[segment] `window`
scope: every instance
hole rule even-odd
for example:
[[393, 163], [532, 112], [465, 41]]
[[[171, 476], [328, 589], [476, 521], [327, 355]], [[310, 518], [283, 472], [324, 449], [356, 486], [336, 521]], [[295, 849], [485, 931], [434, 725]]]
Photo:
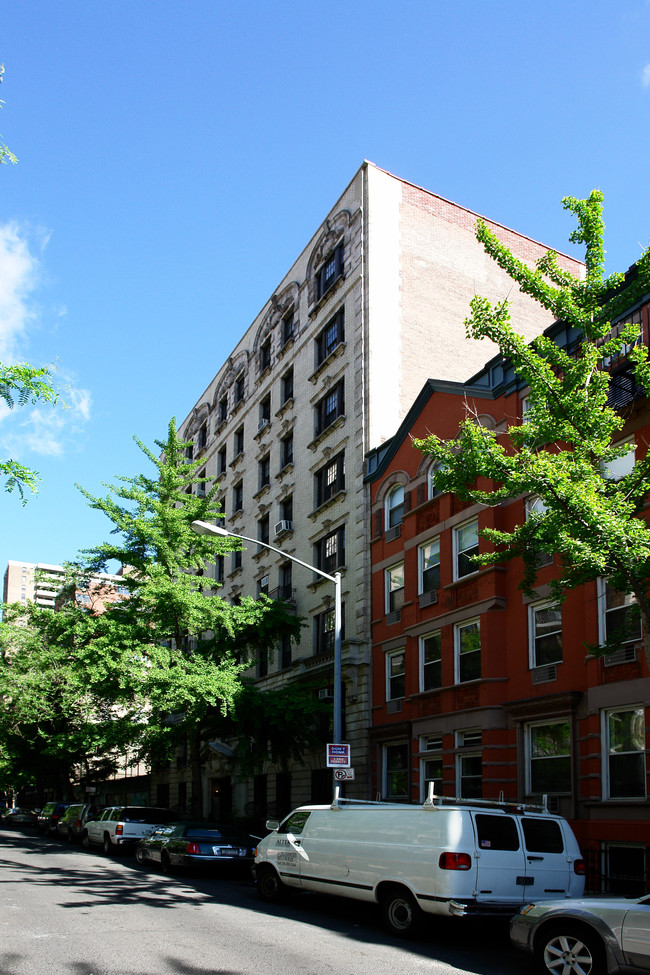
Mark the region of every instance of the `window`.
[[442, 735], [435, 735], [420, 739], [421, 750], [430, 753], [421, 759], [421, 769], [420, 778], [422, 785], [421, 802], [427, 798], [429, 790], [429, 784], [433, 783], [433, 789], [434, 795], [442, 795], [443, 770], [442, 749]]
[[[231, 571], [236, 571], [241, 569], [242, 565], [242, 550], [237, 550], [232, 553], [231, 567], [232, 565]], [[234, 598], [233, 600], [233, 604], [236, 604]]]
[[[547, 512], [547, 507], [541, 498], [537, 495], [532, 495], [526, 499], [525, 506], [525, 513], [526, 521], [530, 521], [534, 518], [541, 519]], [[537, 567], [542, 567], [553, 563], [554, 557], [552, 552], [537, 551], [536, 556], [536, 563]]]
[[233, 514], [243, 510], [243, 481], [239, 481], [233, 488]]
[[315, 566], [330, 575], [345, 564], [345, 528], [343, 526], [325, 536], [316, 543], [315, 548]]
[[225, 576], [225, 560], [223, 555], [218, 555], [215, 559], [215, 580], [218, 584], [223, 585]]
[[614, 447], [623, 449], [627, 447], [627, 451], [624, 455], [601, 463], [601, 472], [604, 479], [610, 481], [617, 481], [630, 474], [634, 466], [635, 460], [635, 443], [634, 439], [629, 439], [610, 445]]
[[384, 759], [385, 767], [385, 795], [387, 799], [404, 800], [408, 798], [409, 773], [409, 747], [407, 743], [385, 745]]
[[267, 514], [258, 520], [258, 529], [257, 536], [259, 541], [268, 545], [270, 536], [269, 519], [269, 515]]
[[344, 311], [342, 307], [318, 335], [315, 340], [316, 366], [320, 366], [325, 360], [344, 340]]
[[405, 694], [405, 650], [402, 649], [397, 651], [386, 654], [386, 701], [404, 698]]
[[257, 592], [258, 598], [262, 593], [268, 596], [269, 588], [269, 575], [264, 575], [259, 579], [257, 581]]
[[207, 444], [207, 423], [205, 423], [200, 427], [197, 439], [197, 444], [199, 451], [205, 448]]
[[314, 619], [315, 649], [315, 654], [326, 654], [334, 651], [335, 633], [335, 612], [333, 608], [316, 615]]
[[440, 588], [440, 539], [437, 538], [423, 545], [419, 549], [419, 593], [425, 593], [431, 592]]
[[293, 494], [289, 495], [280, 502], [280, 519], [292, 523], [293, 521]]
[[562, 618], [560, 605], [547, 603], [529, 606], [530, 663], [533, 668], [557, 663], [562, 661]]
[[289, 400], [293, 398], [294, 392], [294, 372], [292, 367], [282, 376], [282, 388], [281, 392], [282, 400], [281, 398], [282, 405], [286, 404]]
[[317, 507], [323, 504], [340, 491], [345, 488], [345, 470], [344, 451], [333, 458], [315, 474], [316, 502]]
[[431, 499], [441, 494], [442, 493], [437, 487], [435, 483], [435, 474], [446, 469], [446, 465], [442, 463], [435, 463], [430, 468], [428, 474], [428, 498]]
[[279, 575], [279, 598], [285, 600], [289, 600], [293, 599], [292, 575], [292, 562], [286, 562], [281, 565]]
[[259, 359], [259, 369], [260, 373], [263, 372], [271, 366], [271, 336], [269, 335], [260, 346]]
[[646, 794], [645, 741], [644, 707], [638, 707], [607, 712], [605, 716], [606, 764], [604, 780], [606, 790], [604, 798], [644, 798]]
[[457, 755], [457, 780], [460, 797], [470, 799], [482, 797], [482, 755], [480, 750], [468, 752], [464, 749], [480, 746], [482, 742], [482, 735], [480, 730], [473, 729], [457, 732], [457, 747], [462, 750]]
[[219, 418], [219, 423], [223, 423], [227, 421], [228, 415], [228, 404], [227, 393], [219, 400], [218, 414]]
[[281, 469], [293, 463], [293, 433], [291, 432], [281, 439]]
[[620, 363], [636, 345], [640, 345], [642, 341], [642, 316], [641, 309], [638, 310], [615, 324], [604, 341], [606, 342], [613, 338], [620, 336], [623, 331], [632, 324], [638, 326], [638, 335], [633, 340], [622, 345], [619, 351], [607, 356], [603, 357], [601, 366], [605, 369], [611, 369]]
[[191, 461], [193, 460], [194, 452], [194, 446], [193, 442], [190, 442], [184, 451], [186, 460]]
[[283, 634], [281, 637], [280, 646], [280, 668], [284, 670], [288, 668], [291, 664], [292, 660], [291, 637], [287, 634]]
[[442, 687], [441, 674], [441, 635], [438, 631], [420, 638], [420, 658], [421, 676], [420, 685], [422, 692]]
[[284, 347], [294, 336], [295, 327], [294, 322], [294, 307], [292, 306], [285, 314], [282, 319], [282, 341]]
[[600, 579], [598, 583], [599, 627], [601, 644], [621, 645], [637, 643], [642, 639], [640, 615], [636, 601], [632, 595], [619, 592], [609, 585], [604, 579]]
[[570, 729], [568, 721], [558, 721], [550, 723], [529, 725], [527, 731], [529, 760], [528, 765], [528, 792], [534, 794], [571, 793], [571, 752]]
[[270, 423], [271, 417], [271, 399], [270, 394], [260, 401], [259, 412], [259, 421], [258, 428], [261, 429], [265, 426]]
[[401, 485], [395, 485], [390, 491], [387, 497], [385, 507], [385, 528], [389, 529], [402, 523], [404, 511], [404, 487]]
[[266, 454], [258, 463], [258, 489], [261, 490], [270, 484], [270, 455]]
[[236, 377], [234, 388], [234, 401], [236, 405], [243, 401], [245, 390], [245, 376], [243, 371]]
[[404, 601], [404, 565], [401, 563], [385, 570], [385, 610], [387, 614], [396, 613], [402, 609]]
[[324, 262], [316, 275], [316, 299], [318, 300], [326, 294], [343, 274], [344, 262], [344, 245], [340, 244], [329, 256]]
[[225, 445], [218, 451], [218, 457], [217, 466], [219, 475], [223, 474], [226, 470], [227, 466], [227, 450]]
[[460, 624], [455, 627], [455, 638], [457, 679], [458, 683], [479, 679], [481, 674], [480, 627], [480, 620], [474, 620], [464, 624]]
[[341, 379], [316, 405], [315, 410], [315, 436], [319, 436], [328, 427], [340, 416], [344, 415], [344, 383]]
[[234, 456], [236, 457], [244, 452], [244, 428], [242, 424], [235, 432], [234, 437]]
[[477, 555], [479, 550], [478, 527], [478, 521], [474, 520], [455, 529], [453, 533], [454, 545], [454, 579], [460, 579], [477, 571], [477, 567], [471, 560], [473, 556]]

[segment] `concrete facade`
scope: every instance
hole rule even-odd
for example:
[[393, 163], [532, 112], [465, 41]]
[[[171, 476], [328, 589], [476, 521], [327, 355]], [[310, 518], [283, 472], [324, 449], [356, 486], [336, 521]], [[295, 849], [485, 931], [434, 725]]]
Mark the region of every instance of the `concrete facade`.
[[[179, 427], [182, 438], [194, 442], [193, 456], [204, 459], [206, 476], [219, 484], [226, 529], [265, 541], [326, 572], [342, 572], [344, 740], [351, 742], [356, 779], [347, 788], [349, 796], [368, 797], [371, 787], [367, 730], [370, 723], [370, 525], [363, 463], [367, 451], [391, 437], [429, 375], [460, 381], [492, 355], [491, 345], [466, 339], [463, 322], [475, 293], [496, 301], [510, 296], [518, 325], [530, 339], [551, 323], [525, 295], [513, 294], [513, 283], [486, 255], [474, 237], [475, 214], [364, 162], [341, 196]], [[209, 570], [223, 582], [222, 597], [229, 600], [263, 591], [291, 598], [307, 623], [300, 646], [284, 648], [258, 676], [261, 687], [275, 687], [288, 680], [307, 681], [325, 698], [332, 693], [333, 631], [333, 585], [271, 552], [249, 545], [246, 551]], [[236, 784], [229, 799], [234, 813], [279, 814], [298, 802], [331, 797], [331, 775], [325, 769], [325, 748], [289, 774], [269, 766], [253, 783]], [[213, 794], [216, 811], [233, 768], [216, 754], [206, 768], [206, 795]], [[487, 221], [522, 260], [533, 261], [546, 251], [541, 244]], [[189, 786], [182, 770], [169, 795], [173, 806], [177, 786], [185, 796]], [[563, 265], [578, 273], [581, 265], [570, 258], [561, 258]]]

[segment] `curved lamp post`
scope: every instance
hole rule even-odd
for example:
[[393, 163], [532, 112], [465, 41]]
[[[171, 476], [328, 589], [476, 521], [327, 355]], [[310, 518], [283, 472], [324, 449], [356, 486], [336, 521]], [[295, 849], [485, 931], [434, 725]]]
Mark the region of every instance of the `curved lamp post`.
[[195, 521], [190, 524], [192, 529], [196, 534], [235, 538], [258, 545], [278, 554], [283, 558], [296, 563], [302, 566], [333, 583], [335, 587], [334, 646], [334, 688], [333, 711], [333, 744], [341, 743], [342, 731], [341, 682], [341, 577], [339, 572], [331, 575], [314, 566], [295, 557], [267, 543], [228, 530], [210, 523], [201, 521]]

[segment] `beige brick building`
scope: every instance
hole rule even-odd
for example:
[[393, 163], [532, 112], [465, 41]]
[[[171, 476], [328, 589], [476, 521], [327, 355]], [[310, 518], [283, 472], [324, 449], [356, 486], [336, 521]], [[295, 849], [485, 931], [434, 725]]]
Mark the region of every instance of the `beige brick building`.
[[[326, 572], [342, 571], [343, 625], [342, 672], [345, 741], [351, 742], [355, 781], [347, 786], [348, 796], [369, 796], [367, 730], [369, 723], [370, 613], [369, 580], [370, 544], [369, 507], [363, 480], [365, 453], [391, 437], [427, 379], [465, 380], [497, 350], [466, 338], [463, 324], [472, 297], [478, 293], [492, 300], [511, 298], [516, 326], [530, 338], [551, 323], [528, 298], [514, 292], [512, 281], [487, 257], [473, 235], [476, 214], [364, 162], [341, 196], [181, 424], [181, 436], [194, 441], [194, 457], [204, 458], [206, 476], [219, 483], [226, 528], [267, 542]], [[333, 693], [333, 585], [265, 549], [251, 546], [214, 567], [226, 600], [261, 591], [294, 599], [297, 613], [308, 621], [300, 646], [285, 647], [258, 675], [261, 686], [270, 688], [288, 680], [311, 681], [325, 698]], [[297, 802], [331, 797], [331, 774], [325, 770], [325, 748], [289, 774], [270, 766], [252, 783], [233, 783], [228, 761], [215, 752], [206, 770], [205, 796], [213, 796], [211, 813], [281, 814]], [[532, 263], [546, 251], [542, 245], [488, 220], [499, 237], [522, 259]], [[171, 783], [170, 804], [191, 787], [182, 768]], [[569, 258], [560, 259], [575, 272], [581, 265]]]

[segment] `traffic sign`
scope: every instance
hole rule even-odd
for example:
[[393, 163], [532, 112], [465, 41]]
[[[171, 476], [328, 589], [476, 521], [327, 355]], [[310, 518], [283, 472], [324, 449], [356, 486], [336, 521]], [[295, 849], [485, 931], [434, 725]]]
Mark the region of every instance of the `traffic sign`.
[[334, 780], [338, 782], [343, 781], [352, 781], [355, 777], [355, 773], [353, 768], [336, 768], [333, 774]]
[[326, 761], [327, 767], [349, 768], [351, 763], [350, 748], [350, 744], [337, 744], [327, 743]]

